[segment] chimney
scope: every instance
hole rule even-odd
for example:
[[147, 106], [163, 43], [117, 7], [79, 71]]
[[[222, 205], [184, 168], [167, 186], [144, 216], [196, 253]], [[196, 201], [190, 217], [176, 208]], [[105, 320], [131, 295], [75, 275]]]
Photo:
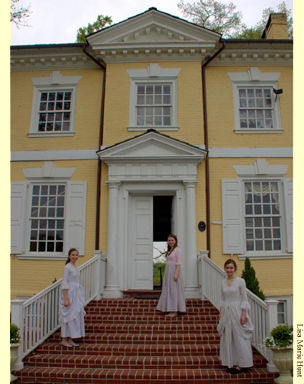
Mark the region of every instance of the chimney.
[[266, 26], [264, 30], [261, 38], [264, 39], [288, 39], [287, 20], [287, 18], [285, 13], [272, 13], [271, 15], [270, 13]]

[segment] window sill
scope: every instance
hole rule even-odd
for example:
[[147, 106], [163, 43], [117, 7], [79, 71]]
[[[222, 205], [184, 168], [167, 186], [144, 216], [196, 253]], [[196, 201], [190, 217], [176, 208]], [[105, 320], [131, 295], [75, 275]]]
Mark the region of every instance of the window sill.
[[243, 128], [245, 129], [234, 129], [234, 132], [237, 134], [279, 134], [283, 133], [284, 130], [282, 129], [249, 129]]
[[135, 126], [129, 126], [127, 127], [128, 131], [146, 131], [150, 129], [153, 129], [157, 131], [178, 131], [179, 127], [177, 126], [160, 127], [158, 126], [139, 126], [141, 127]]
[[36, 132], [34, 133], [27, 133], [28, 137], [32, 138], [33, 137], [71, 137], [75, 135], [75, 132], [41, 132]]
[[18, 254], [16, 255], [18, 259], [38, 260], [60, 260], [62, 261], [67, 260], [67, 255], [59, 254], [60, 255], [51, 254], [47, 255], [47, 254], [42, 255], [26, 254]]
[[255, 259], [256, 260], [276, 259], [292, 259], [293, 257], [293, 253], [274, 253], [264, 254], [266, 253], [259, 254], [255, 253], [257, 254], [248, 254], [238, 255], [239, 260], [244, 260], [247, 258], [249, 258], [251, 260]]

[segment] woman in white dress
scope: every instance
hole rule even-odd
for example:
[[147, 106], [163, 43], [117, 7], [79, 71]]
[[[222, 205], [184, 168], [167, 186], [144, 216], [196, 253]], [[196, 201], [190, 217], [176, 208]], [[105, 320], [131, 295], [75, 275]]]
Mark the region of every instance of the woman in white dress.
[[219, 323], [217, 328], [220, 335], [220, 354], [221, 364], [228, 367], [227, 372], [234, 374], [242, 373], [242, 368], [253, 367], [253, 362], [251, 342], [251, 338], [253, 331], [253, 326], [248, 313], [250, 306], [247, 299], [246, 286], [244, 279], [235, 276], [237, 266], [234, 260], [228, 259], [225, 263], [224, 268], [227, 275], [226, 279], [222, 280], [221, 291], [220, 316]]
[[162, 289], [162, 293], [157, 306], [157, 310], [164, 312], [170, 312], [166, 315], [169, 317], [174, 317], [178, 316], [178, 312], [186, 312], [186, 306], [184, 294], [184, 286], [183, 277], [181, 269], [182, 252], [178, 246], [178, 241], [176, 235], [170, 234], [167, 241], [167, 249], [166, 256], [167, 262], [164, 277]]
[[59, 320], [61, 324], [61, 332], [62, 340], [61, 345], [67, 347], [78, 346], [78, 344], [74, 343], [72, 339], [77, 338], [84, 337], [85, 335], [84, 319], [85, 313], [84, 306], [85, 304], [84, 291], [83, 287], [79, 284], [80, 273], [76, 263], [78, 259], [78, 250], [74, 248], [69, 250], [67, 261], [63, 271], [63, 281], [61, 287], [61, 291], [59, 303]]

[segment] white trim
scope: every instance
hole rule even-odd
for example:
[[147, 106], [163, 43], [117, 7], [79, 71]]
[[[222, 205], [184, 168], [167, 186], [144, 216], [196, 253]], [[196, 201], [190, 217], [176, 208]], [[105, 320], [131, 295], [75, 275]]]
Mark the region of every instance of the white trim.
[[[98, 157], [97, 153], [98, 149], [80, 149], [74, 150], [59, 150], [27, 151], [11, 151], [11, 162], [20, 161], [34, 161], [79, 160], [96, 160]], [[209, 148], [209, 158], [257, 158], [261, 157], [266, 158], [293, 158], [293, 147], [267, 148], [243, 148]], [[205, 150], [205, 145], [193, 145], [200, 149]], [[108, 148], [108, 146], [103, 146], [99, 149], [102, 150]], [[177, 127], [170, 130], [177, 130]], [[146, 128], [142, 130], [146, 132]]]
[[129, 75], [130, 79], [139, 79], [144, 80], [152, 78], [158, 78], [173, 79], [177, 78], [181, 70], [181, 68], [163, 68], [156, 63], [150, 63], [148, 67], [144, 69], [128, 69], [126, 70]]
[[47, 181], [50, 178], [58, 180], [62, 179], [69, 180], [72, 176], [76, 169], [76, 167], [57, 168], [52, 162], [45, 162], [44, 165], [43, 164], [41, 168], [34, 167], [36, 168], [26, 168], [22, 169], [24, 175], [27, 180], [35, 180], [35, 182], [39, 179], [42, 183]]
[[[262, 148], [251, 148], [245, 147], [241, 148], [237, 147], [235, 148], [209, 148], [209, 157], [212, 158], [230, 158], [228, 157], [235, 158], [256, 158], [260, 157], [267, 158], [293, 158], [293, 148], [291, 147], [269, 148], [268, 147]], [[202, 149], [205, 149], [204, 146], [198, 146]]]
[[277, 82], [281, 74], [282, 73], [278, 73], [262, 72], [258, 69], [259, 68], [253, 67], [246, 72], [233, 72], [227, 73], [230, 78], [233, 82], [237, 82], [241, 83], [254, 81], [269, 82]]
[[33, 151], [15, 151], [11, 152], [11, 161], [39, 161], [74, 160], [97, 160], [98, 158], [97, 153], [98, 149], [76, 149], [78, 150], [72, 149], [74, 150], [55, 150]]
[[[29, 137], [39, 137], [62, 136], [70, 136], [74, 134], [75, 128], [76, 101], [77, 97], [77, 86], [82, 76], [65, 76], [60, 73], [60, 71], [53, 71], [51, 75], [47, 77], [35, 77], [31, 78], [34, 86], [31, 117]], [[71, 91], [72, 94], [71, 99], [71, 108], [70, 131], [55, 131], [42, 133], [38, 131], [38, 124], [40, 95], [42, 91], [48, 92], [55, 91]]]
[[[144, 69], [128, 69], [126, 70], [130, 78], [130, 91], [129, 114], [129, 120], [128, 131], [145, 131], [152, 128], [158, 131], [174, 131], [178, 130], [177, 121], [177, 78], [182, 68], [163, 68], [156, 63], [151, 63]], [[166, 83], [171, 85], [171, 101], [172, 107], [171, 126], [137, 126], [137, 117], [136, 110], [137, 100], [136, 102], [137, 94], [137, 84], [152, 84], [157, 83], [159, 84]]]
[[284, 130], [282, 129], [274, 129], [276, 128], [270, 129], [258, 129], [244, 128], [240, 128], [238, 129], [234, 129], [234, 132], [237, 134], [279, 134], [283, 133]]
[[[170, 126], [169, 128], [166, 128], [166, 126], [158, 127], [160, 126], [149, 126], [152, 130], [152, 128], [159, 132], [170, 131], [178, 131], [179, 127], [178, 126], [174, 127]], [[134, 131], [143, 132], [147, 131], [147, 128], [149, 127], [145, 126], [144, 127], [140, 126], [128, 126], [128, 131]], [[143, 127], [141, 128], [139, 127]]]
[[75, 132], [72, 132], [62, 131], [62, 133], [61, 133], [58, 131], [54, 132], [45, 132], [47, 133], [40, 132], [34, 133], [28, 132], [27, 134], [29, 138], [40, 137], [71, 137], [75, 135]]
[[293, 254], [288, 253], [276, 254], [272, 254], [266, 255], [268, 254], [260, 255], [256, 254], [256, 256], [254, 253], [252, 254], [248, 252], [247, 254], [239, 255], [238, 256], [239, 260], [244, 260], [247, 258], [249, 258], [251, 260], [258, 260], [277, 259], [291, 259], [293, 258]]
[[263, 159], [257, 159], [255, 163], [251, 165], [233, 165], [233, 167], [238, 176], [242, 178], [247, 177], [254, 177], [258, 176], [265, 177], [281, 177], [285, 176], [288, 169], [289, 165], [282, 164], [270, 165]]

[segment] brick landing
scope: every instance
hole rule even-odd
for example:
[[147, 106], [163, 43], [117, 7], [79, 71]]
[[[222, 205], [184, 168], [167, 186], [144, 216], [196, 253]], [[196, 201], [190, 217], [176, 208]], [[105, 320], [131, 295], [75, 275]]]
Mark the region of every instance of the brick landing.
[[80, 340], [80, 347], [68, 348], [60, 346], [60, 332], [55, 333], [32, 353], [24, 359], [24, 369], [12, 373], [19, 378], [15, 383], [56, 383], [145, 384], [217, 384], [222, 383], [241, 384], [246, 383], [259, 384], [272, 383], [277, 374], [266, 371], [266, 360], [254, 350], [254, 367], [238, 375], [228, 374], [219, 362], [219, 336], [216, 330], [218, 319], [218, 312], [209, 302], [196, 299], [187, 299], [187, 314], [173, 319], [166, 318], [155, 310], [157, 300], [126, 298], [123, 299], [107, 299], [91, 302], [86, 308], [86, 337]]

